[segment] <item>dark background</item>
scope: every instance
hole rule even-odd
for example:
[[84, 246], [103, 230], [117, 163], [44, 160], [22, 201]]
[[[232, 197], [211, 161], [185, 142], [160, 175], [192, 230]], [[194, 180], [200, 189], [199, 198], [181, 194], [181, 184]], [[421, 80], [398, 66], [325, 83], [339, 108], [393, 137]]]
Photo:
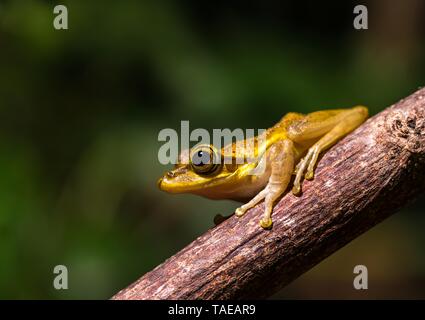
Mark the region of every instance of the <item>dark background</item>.
[[[164, 1], [35, 1], [0, 1], [0, 298], [103, 299], [111, 296], [182, 248], [213, 225], [214, 214], [230, 214], [239, 204], [228, 201], [213, 201], [189, 195], [171, 196], [156, 189], [156, 180], [168, 167], [159, 164], [157, 155], [160, 144], [156, 138], [162, 128], [180, 129], [180, 120], [190, 120], [190, 128], [268, 128], [289, 111], [308, 112], [325, 108], [338, 108], [361, 104], [367, 105], [373, 115], [425, 84], [425, 6], [422, 0], [345, 2], [301, 1]], [[423, 198], [354, 241], [277, 294], [275, 298], [425, 298], [424, 210], [425, 202]], [[353, 267], [360, 263], [369, 268], [369, 290], [360, 292], [353, 289]], [[58, 31], [53, 28], [53, 6], [64, 3], [69, 9], [69, 30]], [[54, 265], [65, 264], [69, 271], [69, 290], [56, 291], [52, 286]], [[353, 9], [356, 4], [367, 4], [369, 11], [369, 30], [353, 29]]]

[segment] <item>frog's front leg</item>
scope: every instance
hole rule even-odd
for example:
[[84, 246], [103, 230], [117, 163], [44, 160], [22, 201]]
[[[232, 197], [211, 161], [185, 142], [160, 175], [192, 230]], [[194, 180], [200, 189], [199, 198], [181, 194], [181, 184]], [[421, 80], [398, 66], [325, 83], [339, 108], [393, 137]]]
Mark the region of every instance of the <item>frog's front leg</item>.
[[281, 140], [273, 144], [266, 152], [266, 160], [271, 167], [271, 174], [266, 187], [247, 203], [236, 210], [235, 214], [239, 217], [245, 214], [246, 211], [254, 206], [264, 199], [265, 203], [265, 208], [263, 217], [260, 221], [260, 226], [266, 229], [272, 226], [271, 214], [273, 209], [274, 203], [282, 194], [286, 189], [290, 181], [294, 168], [295, 157], [294, 154], [294, 146], [292, 141], [288, 139]]

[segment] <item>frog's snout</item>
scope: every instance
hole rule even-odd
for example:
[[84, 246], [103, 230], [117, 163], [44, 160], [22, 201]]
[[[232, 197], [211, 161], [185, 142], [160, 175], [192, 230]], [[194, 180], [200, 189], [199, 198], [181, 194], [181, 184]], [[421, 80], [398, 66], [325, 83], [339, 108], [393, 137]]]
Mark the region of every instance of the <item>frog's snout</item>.
[[176, 175], [173, 171], [169, 171], [165, 173], [163, 177], [159, 178], [157, 182], [157, 185], [160, 190], [167, 191], [171, 191], [169, 190], [172, 184], [172, 179], [176, 177]]

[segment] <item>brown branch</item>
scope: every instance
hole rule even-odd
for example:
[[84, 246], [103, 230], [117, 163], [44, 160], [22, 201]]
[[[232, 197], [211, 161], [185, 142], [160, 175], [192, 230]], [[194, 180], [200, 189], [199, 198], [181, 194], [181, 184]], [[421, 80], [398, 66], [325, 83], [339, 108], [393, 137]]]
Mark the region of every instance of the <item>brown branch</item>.
[[296, 197], [289, 193], [280, 200], [273, 213], [274, 225], [271, 231], [263, 231], [258, 224], [263, 208], [262, 203], [241, 218], [232, 217], [198, 238], [182, 250], [131, 285], [114, 296], [113, 299], [231, 299], [262, 298], [270, 296], [340, 248], [393, 213], [425, 190], [425, 89], [422, 89], [370, 119], [363, 125], [327, 152], [319, 162], [315, 179], [304, 183], [302, 197]]

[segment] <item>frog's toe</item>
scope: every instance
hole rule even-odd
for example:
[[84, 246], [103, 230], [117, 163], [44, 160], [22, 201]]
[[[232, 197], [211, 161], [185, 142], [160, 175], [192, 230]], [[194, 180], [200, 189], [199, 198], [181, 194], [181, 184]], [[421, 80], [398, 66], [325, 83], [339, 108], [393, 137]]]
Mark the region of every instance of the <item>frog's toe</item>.
[[260, 221], [260, 226], [264, 229], [269, 229], [271, 228], [273, 223], [271, 218], [262, 218]]
[[245, 211], [242, 207], [240, 207], [235, 210], [235, 214], [237, 217], [241, 217], [242, 216], [246, 213], [246, 209]]
[[301, 191], [301, 187], [298, 183], [297, 185], [294, 185], [292, 189], [292, 193], [297, 196], [298, 195], [300, 195]]
[[305, 175], [305, 179], [310, 180], [312, 180], [314, 177], [314, 172], [312, 171], [308, 171]]

